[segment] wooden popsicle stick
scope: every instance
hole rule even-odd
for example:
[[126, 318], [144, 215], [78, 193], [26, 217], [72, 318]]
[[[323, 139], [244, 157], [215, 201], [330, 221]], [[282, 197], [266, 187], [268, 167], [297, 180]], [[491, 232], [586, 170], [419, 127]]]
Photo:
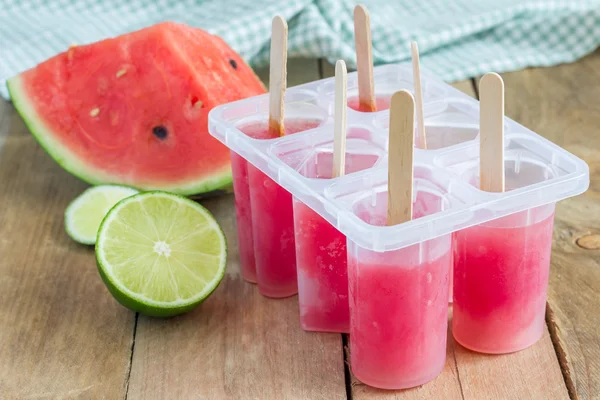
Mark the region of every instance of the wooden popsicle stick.
[[392, 97], [390, 106], [389, 139], [388, 180], [388, 209], [387, 222], [388, 226], [399, 224], [412, 219], [413, 168], [414, 126], [414, 119], [415, 103], [412, 94], [405, 90], [397, 91]]
[[367, 8], [363, 5], [357, 5], [354, 9], [354, 22], [355, 42], [357, 61], [358, 87], [359, 95], [359, 101], [360, 109], [373, 112], [376, 111], [376, 106], [374, 90], [373, 67], [372, 48], [370, 22], [369, 14]]
[[272, 32], [270, 54], [269, 100], [269, 130], [273, 137], [284, 136], [284, 100], [287, 81], [287, 35], [288, 29], [286, 21], [280, 16], [274, 16], [272, 23]]
[[414, 41], [411, 42], [411, 50], [413, 73], [414, 88], [416, 107], [417, 126], [419, 134], [418, 136], [417, 147], [423, 149], [427, 149], [426, 130], [425, 132], [424, 116], [422, 92], [420, 70], [419, 52], [417, 43]]
[[480, 91], [480, 189], [489, 192], [503, 192], [505, 188], [504, 159], [504, 125], [503, 121], [504, 113], [504, 86], [502, 78], [497, 73], [487, 73], [482, 78], [479, 85]]
[[345, 62], [342, 60], [337, 60], [335, 68], [335, 99], [334, 122], [334, 141], [333, 164], [333, 173], [332, 177], [339, 177], [345, 174], [346, 135], [347, 127], [346, 113], [347, 107], [347, 71]]

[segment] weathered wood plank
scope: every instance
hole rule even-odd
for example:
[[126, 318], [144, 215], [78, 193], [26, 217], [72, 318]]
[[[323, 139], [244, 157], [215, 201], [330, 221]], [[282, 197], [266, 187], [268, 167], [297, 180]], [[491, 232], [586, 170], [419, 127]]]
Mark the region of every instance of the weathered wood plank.
[[319, 62], [319, 67], [322, 79], [323, 78], [327, 78], [335, 76], [335, 67], [326, 60], [324, 59], [320, 59]]
[[[288, 87], [290, 87], [320, 79], [321, 77], [319, 67], [319, 60], [305, 59], [289, 59], [287, 67], [287, 81]], [[269, 82], [269, 66], [254, 70], [258, 76], [268, 88]]]
[[477, 97], [477, 95], [475, 91], [474, 81], [472, 80], [466, 80], [462, 81], [451, 83], [452, 86], [457, 89], [467, 94], [472, 97]]
[[[426, 400], [431, 399], [460, 400], [464, 398], [462, 394], [461, 387], [454, 354], [457, 346], [452, 339], [451, 333], [449, 324], [448, 335], [448, 343], [446, 351], [446, 362], [443, 370], [439, 376], [432, 381], [424, 385], [418, 387], [405, 390], [396, 391], [382, 390], [365, 385], [356, 379], [352, 373], [351, 378], [352, 400]], [[349, 348], [346, 353], [347, 360], [350, 360]]]
[[420, 387], [399, 391], [387, 391], [375, 389], [361, 383], [352, 376], [352, 392], [354, 400], [369, 399], [419, 400], [436, 399], [465, 399], [469, 400], [490, 399], [533, 399], [558, 400], [567, 399], [568, 395], [547, 330], [541, 341], [525, 351], [506, 355], [486, 355], [473, 352], [457, 344], [452, 338], [451, 328], [449, 324], [447, 355], [446, 364], [441, 374], [434, 380]]
[[64, 232], [63, 213], [68, 203], [87, 186], [62, 170], [42, 149], [35, 141], [12, 106], [0, 98], [0, 205], [0, 305], [0, 397], [7, 399], [112, 398], [124, 398], [129, 367], [134, 324], [134, 315], [119, 305], [108, 292], [99, 277], [92, 248], [76, 245]]
[[[219, 288], [195, 312], [168, 320], [159, 320], [140, 316], [136, 335], [128, 399], [161, 399], [166, 398], [189, 399], [342, 399], [346, 397], [341, 335], [308, 333], [300, 329], [297, 297], [278, 300], [263, 298], [254, 285], [243, 282], [240, 275], [233, 199], [232, 195], [203, 202], [214, 214], [226, 233], [229, 251], [227, 273]], [[303, 60], [289, 61], [287, 83], [291, 86], [319, 78], [317, 61]], [[257, 72], [264, 79], [268, 74], [268, 68]]]
[[523, 351], [504, 355], [485, 355], [473, 352], [457, 344], [455, 346], [455, 355], [464, 399], [532, 399], [557, 400], [568, 399], [568, 394], [549, 335], [546, 328], [543, 338], [533, 346]]
[[9, 131], [8, 126], [8, 122], [7, 123], [7, 127], [3, 128], [5, 120], [6, 119], [8, 120], [9, 116], [10, 113], [13, 112], [13, 108], [9, 102], [5, 101], [0, 101], [0, 132], [2, 132], [3, 137], [7, 137]]
[[556, 211], [549, 294], [548, 322], [571, 396], [578, 399], [596, 399], [600, 394], [600, 272], [600, 250], [595, 244], [600, 236], [600, 137], [597, 130], [600, 125], [600, 104], [597, 97], [600, 92], [600, 49], [594, 53], [575, 63], [551, 68], [536, 68], [502, 75], [505, 82], [506, 92], [506, 114], [512, 118], [585, 160], [590, 168], [591, 188], [583, 195], [559, 202]]

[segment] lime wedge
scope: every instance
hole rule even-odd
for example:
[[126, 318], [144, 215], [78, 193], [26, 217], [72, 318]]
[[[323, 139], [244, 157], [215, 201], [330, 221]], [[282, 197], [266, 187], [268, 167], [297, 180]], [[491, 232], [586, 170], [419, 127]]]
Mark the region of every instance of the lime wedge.
[[189, 199], [169, 193], [155, 191], [138, 194], [120, 201], [111, 209], [102, 222], [96, 246], [96, 257], [100, 274], [109, 290], [120, 303], [130, 309], [151, 316], [172, 316], [191, 310], [209, 296], [222, 280], [225, 270], [227, 249], [225, 236], [214, 218], [204, 207]]
[[123, 186], [113, 185], [104, 185], [89, 188], [70, 203], [65, 212], [65, 226], [67, 234], [74, 240], [80, 243], [90, 245], [95, 244], [98, 230], [103, 219], [110, 209], [118, 202], [124, 198], [131, 196], [139, 192], [135, 189]]

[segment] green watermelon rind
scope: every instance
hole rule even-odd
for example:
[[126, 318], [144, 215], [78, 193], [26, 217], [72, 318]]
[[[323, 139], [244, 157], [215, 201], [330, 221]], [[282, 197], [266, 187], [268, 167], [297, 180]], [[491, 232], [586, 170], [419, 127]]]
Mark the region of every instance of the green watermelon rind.
[[7, 87], [14, 105], [32, 134], [40, 145], [63, 169], [82, 180], [92, 185], [109, 184], [116, 184], [132, 186], [142, 191], [155, 190], [167, 191], [181, 195], [191, 195], [207, 193], [221, 189], [225, 189], [232, 184], [231, 168], [228, 164], [223, 168], [223, 172], [218, 172], [211, 177], [171, 186], [165, 185], [141, 185], [130, 182], [116, 180], [111, 175], [85, 164], [82, 159], [74, 154], [62, 143], [56, 139], [52, 132], [38, 116], [38, 114], [29, 100], [26, 91], [23, 87], [20, 76], [16, 76], [7, 80]]

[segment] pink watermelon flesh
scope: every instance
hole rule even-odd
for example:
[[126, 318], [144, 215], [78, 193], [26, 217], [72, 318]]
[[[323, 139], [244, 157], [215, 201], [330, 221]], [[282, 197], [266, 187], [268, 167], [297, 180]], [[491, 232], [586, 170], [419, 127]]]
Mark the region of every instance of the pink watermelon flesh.
[[163, 23], [142, 30], [85, 46], [76, 46], [9, 80], [8, 84], [14, 104], [41, 145], [68, 171], [92, 184], [111, 183], [125, 184], [142, 189], [161, 189], [183, 194], [204, 193], [231, 184], [229, 150], [208, 134], [207, 119], [209, 110], [216, 105], [264, 93], [265, 89], [250, 67], [222, 40], [201, 30], [174, 23]]

